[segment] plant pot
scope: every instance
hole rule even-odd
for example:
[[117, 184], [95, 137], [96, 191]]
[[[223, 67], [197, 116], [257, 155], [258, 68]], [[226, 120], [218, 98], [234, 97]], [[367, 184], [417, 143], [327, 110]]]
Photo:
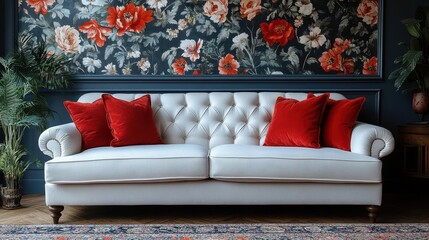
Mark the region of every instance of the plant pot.
[[5, 187], [2, 187], [1, 189], [2, 201], [2, 205], [3, 209], [8, 209], [8, 210], [12, 209], [16, 209], [20, 207], [20, 205], [21, 197], [22, 197], [20, 189], [9, 189]]
[[427, 91], [425, 92], [414, 92], [412, 102], [412, 108], [415, 113], [420, 114], [426, 114], [428, 110], [429, 104], [429, 95]]

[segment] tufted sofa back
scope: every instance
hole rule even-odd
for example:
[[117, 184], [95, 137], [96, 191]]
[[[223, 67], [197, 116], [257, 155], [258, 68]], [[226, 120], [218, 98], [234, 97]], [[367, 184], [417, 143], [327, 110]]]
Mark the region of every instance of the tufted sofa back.
[[[177, 144], [182, 143], [197, 144], [212, 148], [219, 145], [226, 144], [234, 144], [263, 145], [267, 131], [272, 118], [276, 99], [280, 96], [302, 100], [306, 99], [306, 93], [259, 92], [238, 92], [234, 93], [226, 92], [212, 92], [210, 93], [177, 93], [151, 94], [152, 107], [154, 114], [155, 122], [161, 137], [165, 143]], [[103, 93], [88, 93], [81, 96], [78, 101], [81, 102], [92, 102], [100, 98]], [[140, 94], [111, 94], [117, 98], [130, 101], [145, 95], [139, 93]], [[331, 98], [337, 100], [346, 98], [342, 95], [337, 93], [331, 93]]]

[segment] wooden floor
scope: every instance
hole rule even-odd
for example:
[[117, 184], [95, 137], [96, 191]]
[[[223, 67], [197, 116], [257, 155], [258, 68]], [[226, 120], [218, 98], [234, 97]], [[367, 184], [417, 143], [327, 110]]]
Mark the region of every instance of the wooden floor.
[[[60, 221], [65, 224], [187, 224], [232, 223], [368, 223], [367, 213], [364, 206], [140, 206], [136, 207], [120, 206], [110, 206], [74, 207], [66, 206]], [[391, 193], [384, 195], [383, 205], [379, 214], [378, 222], [387, 223], [429, 223], [429, 195], [416, 193]], [[0, 224], [52, 224], [48, 209], [44, 204], [44, 196], [40, 195], [23, 196], [22, 208], [15, 210], [6, 210], [0, 209]]]

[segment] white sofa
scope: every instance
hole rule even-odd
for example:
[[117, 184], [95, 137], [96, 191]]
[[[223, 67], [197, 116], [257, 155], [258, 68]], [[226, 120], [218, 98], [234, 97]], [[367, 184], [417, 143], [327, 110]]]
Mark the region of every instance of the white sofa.
[[[360, 122], [353, 128], [350, 152], [332, 148], [270, 147], [262, 146], [269, 126], [277, 97], [281, 96], [302, 100], [306, 98], [306, 93], [257, 92], [213, 93], [179, 93], [151, 94], [155, 123], [165, 145], [140, 145], [120, 147], [98, 147], [81, 152], [81, 135], [72, 123], [52, 127], [40, 134], [39, 145], [41, 151], [53, 159], [45, 163], [45, 177], [46, 203], [50, 210], [54, 223], [58, 223], [64, 205], [281, 205], [285, 204], [350, 205], [366, 205], [369, 212], [370, 219], [373, 223], [382, 200], [382, 162], [378, 160], [394, 150], [394, 139], [389, 131], [381, 127]], [[100, 98], [102, 93], [87, 93], [78, 98], [80, 102], [92, 102]], [[118, 98], [130, 101], [145, 94], [112, 94]], [[343, 99], [342, 94], [332, 93], [331, 99]]]

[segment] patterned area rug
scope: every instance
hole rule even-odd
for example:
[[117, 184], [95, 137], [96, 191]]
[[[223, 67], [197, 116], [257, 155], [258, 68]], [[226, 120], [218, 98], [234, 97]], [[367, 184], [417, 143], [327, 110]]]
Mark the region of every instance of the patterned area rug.
[[141, 239], [166, 240], [266, 240], [278, 239], [292, 240], [341, 240], [345, 239], [362, 240], [418, 240], [429, 239], [429, 224], [312, 224], [214, 224], [210, 225], [6, 225], [0, 226], [0, 239], [26, 239], [30, 240], [34, 239], [41, 240], [49, 239], [56, 240], [97, 240], [111, 240], [118, 239], [137, 240]]

